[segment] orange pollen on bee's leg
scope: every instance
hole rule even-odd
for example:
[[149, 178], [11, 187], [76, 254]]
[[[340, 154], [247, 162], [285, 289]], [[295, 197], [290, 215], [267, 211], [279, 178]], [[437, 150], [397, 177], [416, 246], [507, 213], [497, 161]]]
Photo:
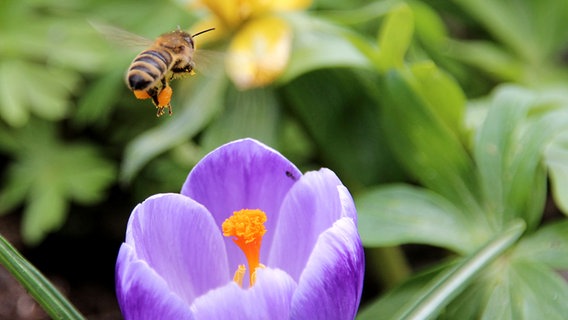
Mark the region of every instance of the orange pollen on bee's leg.
[[134, 93], [134, 94], [137, 99], [148, 99], [152, 97], [145, 91], [141, 90], [136, 90], [132, 92]]
[[[225, 220], [222, 225], [223, 236], [232, 237], [236, 245], [242, 250], [245, 255], [249, 269], [250, 286], [253, 286], [256, 278], [255, 269], [264, 267], [260, 262], [260, 251], [262, 238], [266, 231], [264, 224], [267, 219], [266, 214], [262, 211], [258, 209], [253, 210], [249, 209], [245, 209], [234, 212], [232, 216]], [[243, 274], [246, 269], [243, 265], [239, 265], [239, 268], [235, 274], [234, 280], [241, 286]]]
[[163, 89], [158, 95], [158, 106], [161, 107], [168, 107], [170, 103], [173, 92], [172, 88], [168, 85], [166, 85]]

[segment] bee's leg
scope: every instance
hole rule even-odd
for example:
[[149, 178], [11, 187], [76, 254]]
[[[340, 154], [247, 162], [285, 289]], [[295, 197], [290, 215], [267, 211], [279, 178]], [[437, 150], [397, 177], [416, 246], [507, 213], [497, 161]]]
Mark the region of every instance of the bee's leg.
[[163, 109], [167, 107], [169, 115], [173, 114], [172, 113], [172, 108], [170, 103], [173, 92], [172, 88], [168, 85], [167, 84], [159, 94], [158, 97], [159, 104], [158, 102], [158, 107]]
[[152, 97], [148, 94], [148, 92], [141, 90], [137, 90], [133, 91], [134, 94], [137, 99], [148, 99]]
[[152, 87], [154, 88], [149, 89], [145, 92], [149, 99], [150, 98], [151, 98], [154, 105], [158, 106], [158, 97], [159, 91], [156, 87]]

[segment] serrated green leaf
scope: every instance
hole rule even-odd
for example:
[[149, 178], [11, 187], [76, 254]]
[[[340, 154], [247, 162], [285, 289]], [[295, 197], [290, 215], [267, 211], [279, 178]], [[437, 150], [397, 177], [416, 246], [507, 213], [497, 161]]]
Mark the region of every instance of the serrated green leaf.
[[[160, 120], [165, 123], [151, 130], [147, 131], [129, 143], [125, 151], [124, 160], [121, 171], [121, 180], [130, 181], [146, 163], [159, 154], [190, 138], [204, 128], [224, 106], [225, 88], [227, 84], [227, 79], [221, 75], [222, 66], [216, 71], [220, 74], [213, 74], [209, 77], [200, 77], [191, 91], [181, 85], [177, 90], [181, 93], [174, 93], [174, 113], [171, 118], [164, 116]], [[180, 107], [176, 108], [176, 101], [184, 101], [179, 103]], [[190, 81], [195, 79], [188, 79]]]
[[20, 72], [25, 72], [29, 78], [28, 82], [19, 84], [28, 88], [27, 95], [29, 102], [29, 109], [41, 117], [50, 120], [58, 120], [63, 118], [67, 113], [70, 106], [69, 96], [73, 92], [79, 77], [73, 72], [61, 69], [51, 68], [39, 65], [26, 64]]
[[33, 176], [28, 173], [23, 166], [10, 166], [7, 171], [7, 175], [5, 179], [5, 184], [2, 185], [2, 191], [0, 194], [0, 215], [7, 213], [12, 209], [24, 201], [33, 183]]
[[0, 96], [3, 96], [0, 100], [0, 116], [10, 125], [14, 127], [19, 127], [23, 125], [28, 121], [29, 115], [26, 105], [25, 88], [19, 84], [22, 82], [18, 79], [23, 76], [19, 67], [22, 62], [8, 60], [0, 63]]
[[125, 90], [123, 79], [124, 74], [123, 70], [117, 70], [117, 71], [109, 73], [97, 80], [95, 82], [85, 93], [79, 100], [76, 112], [73, 118], [74, 123], [79, 126], [84, 126], [90, 124], [101, 125], [108, 122], [108, 118], [119, 97], [119, 94]]
[[464, 208], [474, 214], [479, 214], [477, 198], [477, 184], [473, 162], [463, 144], [462, 139], [434, 110], [436, 106], [431, 105], [421, 94], [416, 79], [413, 74], [407, 71], [390, 70], [382, 83], [381, 89], [383, 101], [382, 113], [380, 119], [391, 147], [407, 171], [425, 186], [447, 198], [459, 207]]
[[76, 85], [78, 79], [77, 75], [73, 72], [57, 69], [51, 69], [45, 66], [29, 62], [14, 60], [9, 60], [0, 65], [0, 80], [2, 80], [0, 87], [0, 93], [4, 94], [6, 98], [0, 102], [0, 108], [2, 117], [7, 121], [14, 126], [21, 126], [25, 124], [29, 117], [29, 113], [32, 112], [46, 119], [55, 120], [63, 118], [68, 110], [70, 106], [69, 96]]
[[56, 230], [63, 224], [67, 215], [68, 202], [73, 201], [84, 204], [92, 203], [99, 200], [107, 186], [115, 181], [116, 171], [112, 163], [100, 156], [97, 149], [89, 145], [76, 143], [72, 144], [61, 144], [56, 138], [53, 124], [35, 120], [29, 123], [26, 127], [12, 133], [11, 137], [21, 147], [12, 151], [16, 160], [8, 166], [8, 179], [2, 187], [2, 199], [8, 200], [0, 208], [7, 211], [25, 200], [27, 205], [24, 211], [22, 229], [24, 240], [30, 244], [37, 244], [48, 232]]
[[113, 165], [99, 155], [98, 150], [89, 145], [79, 144], [65, 146], [65, 152], [61, 152], [58, 158], [58, 167], [64, 168], [67, 173], [62, 179], [62, 183], [65, 187], [65, 193], [67, 197], [82, 204], [91, 204], [101, 200], [105, 194], [105, 190], [108, 185], [116, 180], [116, 171]]
[[358, 210], [359, 230], [363, 243], [366, 247], [399, 245], [409, 243], [427, 244], [446, 248], [462, 254], [473, 251], [489, 237], [488, 230], [483, 228], [483, 225], [472, 220], [466, 213], [461, 211], [445, 199], [428, 190], [404, 185], [387, 186], [369, 190], [355, 198]]
[[228, 89], [227, 105], [224, 113], [208, 128], [204, 134], [202, 146], [207, 150], [212, 150], [217, 147], [230, 141], [242, 138], [249, 137], [257, 139], [269, 145], [275, 146], [279, 119], [279, 105], [273, 89], [269, 88], [256, 89], [245, 91], [239, 91], [235, 88]]
[[379, 71], [385, 72], [390, 69], [397, 68], [401, 68], [404, 64], [404, 58], [412, 40], [414, 29], [414, 17], [411, 9], [406, 3], [402, 3], [391, 10], [386, 17], [384, 22], [381, 27], [378, 39], [379, 47], [379, 54], [375, 65]]
[[58, 190], [57, 185], [42, 185], [40, 181], [40, 185], [34, 185], [34, 191], [29, 194], [28, 201], [22, 220], [22, 236], [26, 243], [30, 245], [36, 245], [50, 232], [55, 231], [64, 223], [67, 212], [67, 208], [64, 191]]

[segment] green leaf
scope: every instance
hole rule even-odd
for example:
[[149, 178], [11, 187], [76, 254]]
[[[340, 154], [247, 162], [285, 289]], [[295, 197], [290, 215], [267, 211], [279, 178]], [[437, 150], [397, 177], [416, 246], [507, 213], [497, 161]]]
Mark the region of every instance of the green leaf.
[[57, 120], [63, 118], [66, 114], [70, 106], [69, 96], [74, 89], [78, 81], [76, 73], [60, 69], [47, 67], [42, 65], [24, 61], [14, 60], [7, 60], [0, 64], [0, 80], [2, 80], [0, 87], [0, 94], [4, 94], [7, 99], [3, 99], [0, 103], [0, 114], [7, 122], [13, 126], [21, 126], [25, 124], [29, 117], [29, 112], [33, 112], [43, 118], [51, 120]]
[[415, 1], [409, 3], [413, 13], [414, 18], [415, 30], [416, 35], [425, 45], [438, 47], [446, 44], [448, 40], [448, 31], [445, 23], [438, 12], [423, 2], [413, 2]]
[[23, 125], [28, 121], [29, 115], [26, 105], [26, 91], [25, 87], [21, 85], [23, 74], [20, 73], [18, 62], [3, 61], [0, 65], [0, 96], [4, 97], [0, 101], [0, 114], [5, 121], [10, 125], [14, 127], [19, 127]]
[[559, 269], [568, 270], [568, 220], [561, 221], [552, 223], [540, 228], [532, 234], [522, 239], [516, 248], [512, 256], [516, 260], [543, 264], [554, 269]]
[[568, 300], [568, 286], [563, 278], [542, 265], [537, 263], [515, 262], [505, 267], [499, 272], [490, 276], [484, 281], [486, 298], [475, 313], [465, 315], [460, 312], [450, 313], [454, 317], [465, 317], [469, 318], [514, 320], [519, 319], [564, 319], [568, 311], [568, 306], [562, 302]]
[[[204, 128], [223, 108], [227, 79], [221, 75], [222, 65], [217, 70], [220, 74], [213, 74], [209, 77], [201, 77], [195, 80], [195, 86], [191, 91], [187, 87], [193, 79], [188, 79], [182, 85], [177, 88], [176, 92], [180, 91], [179, 98], [175, 92], [173, 103], [175, 113], [170, 117], [164, 116], [159, 120], [165, 123], [151, 130], [145, 132], [128, 144], [124, 156], [124, 160], [121, 171], [121, 180], [129, 182], [145, 164], [158, 155], [190, 138]], [[174, 106], [181, 104], [180, 108]]]
[[62, 226], [65, 221], [68, 208], [66, 204], [65, 194], [63, 190], [59, 190], [58, 186], [49, 185], [45, 185], [45, 181], [41, 181], [33, 186], [33, 191], [28, 196], [28, 202], [23, 216], [21, 229], [23, 238], [27, 244], [35, 245], [39, 243], [49, 232], [58, 230]]
[[503, 232], [494, 238], [478, 251], [471, 255], [465, 258], [454, 267], [443, 273], [436, 280], [435, 278], [425, 293], [420, 299], [413, 301], [411, 300], [400, 312], [394, 319], [428, 319], [435, 318], [443, 309], [446, 306], [471, 283], [494, 261], [498, 258], [517, 241], [524, 231], [526, 227], [522, 221], [516, 221]]
[[388, 292], [382, 297], [362, 307], [357, 316], [356, 320], [392, 320], [395, 315], [410, 301], [418, 300], [426, 291], [431, 280], [455, 265], [455, 262], [445, 262], [416, 274], [399, 286]]
[[120, 94], [125, 91], [125, 87], [123, 83], [124, 70], [118, 70], [110, 73], [95, 81], [93, 85], [80, 97], [75, 115], [73, 121], [77, 126], [82, 127], [92, 124], [100, 126], [107, 123], [113, 107], [116, 107]]
[[[511, 319], [535, 319], [539, 318], [550, 319], [564, 319], [568, 313], [568, 305], [562, 302], [568, 301], [568, 286], [565, 279], [551, 270], [539, 264], [531, 263], [513, 263], [511, 270], [511, 279], [509, 296], [511, 296], [512, 304], [504, 307], [516, 306], [512, 310], [512, 315]], [[491, 314], [487, 314], [486, 319], [495, 319]]]
[[463, 124], [466, 98], [462, 90], [457, 83], [451, 76], [437, 68], [433, 62], [428, 61], [415, 64], [411, 66], [411, 72], [416, 80], [416, 84], [415, 88], [422, 97], [427, 101], [427, 105], [432, 113], [443, 122], [443, 125], [447, 127], [460, 139], [464, 131]]
[[547, 113], [542, 116], [527, 119], [530, 108], [546, 102], [534, 93], [524, 89], [512, 87], [504, 87], [497, 91], [490, 105], [490, 109], [485, 122], [479, 132], [475, 145], [474, 155], [479, 168], [480, 178], [488, 219], [492, 220], [497, 229], [501, 226], [518, 217], [524, 218], [531, 230], [540, 220], [545, 199], [546, 191], [546, 172], [541, 163], [545, 146], [563, 129], [568, 118], [568, 114], [558, 113]]
[[241, 138], [250, 137], [257, 139], [271, 146], [275, 146], [279, 119], [279, 103], [272, 88], [255, 89], [246, 91], [239, 91], [232, 86], [228, 93], [226, 111], [208, 127], [204, 134], [202, 146], [206, 150], [212, 150], [217, 147], [230, 141]]
[[412, 11], [407, 4], [401, 3], [390, 11], [381, 27], [378, 40], [380, 49], [378, 57], [375, 64], [378, 70], [384, 72], [390, 69], [397, 68], [401, 68], [404, 64], [404, 58], [412, 40], [414, 28], [414, 19]]
[[30, 294], [42, 307], [52, 319], [63, 319], [67, 320], [78, 319], [85, 319], [44, 276], [31, 264], [21, 256], [21, 254], [12, 246], [8, 242], [4, 237], [0, 236], [0, 262], [26, 289]]
[[[421, 92], [427, 87], [420, 84], [428, 81], [424, 74], [420, 74], [420, 83], [413, 73], [406, 70], [391, 70], [386, 75], [380, 88], [383, 95], [380, 121], [386, 131], [386, 136], [391, 147], [407, 171], [425, 186], [447, 198], [459, 207], [463, 208], [475, 214], [479, 214], [476, 196], [477, 189], [474, 165], [462, 141], [463, 139], [456, 130], [462, 125], [450, 125], [448, 121], [456, 116], [440, 116], [441, 110], [452, 107], [447, 104], [433, 105], [429, 102], [442, 101], [441, 97], [424, 97]], [[447, 89], [449, 93], [456, 89], [452, 85], [435, 90], [440, 93]], [[435, 76], [436, 72], [429, 70], [430, 75]], [[456, 105], [452, 108], [462, 108], [462, 105]], [[438, 82], [441, 86], [447, 79]], [[456, 98], [458, 103], [462, 99]]]
[[385, 1], [380, 1], [367, 3], [363, 3], [362, 6], [357, 7], [349, 6], [347, 8], [339, 10], [331, 10], [318, 12], [318, 16], [321, 16], [330, 21], [336, 24], [343, 25], [350, 25], [359, 24], [373, 20], [374, 20], [389, 13], [394, 5], [398, 5], [398, 0], [387, 0]]
[[501, 48], [494, 43], [486, 41], [450, 41], [448, 48], [447, 54], [453, 58], [476, 67], [482, 70], [493, 77], [503, 81], [520, 81], [524, 78], [525, 66], [522, 60]]
[[27, 206], [24, 212], [22, 228], [24, 239], [28, 244], [37, 244], [48, 232], [56, 230], [64, 223], [67, 213], [68, 202], [73, 201], [83, 204], [90, 204], [100, 200], [109, 184], [115, 181], [116, 170], [109, 161], [101, 157], [98, 150], [90, 145], [78, 143], [70, 144], [62, 144], [57, 141], [53, 126], [47, 123], [33, 120], [25, 127], [17, 131], [11, 131], [11, 137], [21, 148], [12, 150], [15, 161], [8, 166], [8, 179], [2, 189], [0, 199], [7, 201], [0, 206], [1, 211], [9, 210], [27, 199]]
[[558, 206], [565, 215], [568, 215], [568, 132], [563, 132], [553, 140], [547, 148], [546, 148], [544, 156], [546, 165], [549, 171], [551, 184], [551, 190], [553, 194], [556, 205]]
[[319, 156], [326, 164], [337, 172], [347, 184], [354, 183], [370, 185], [380, 181], [396, 180], [401, 174], [400, 169], [388, 148], [383, 130], [377, 120], [378, 116], [375, 97], [375, 77], [366, 73], [358, 73], [348, 70], [319, 70], [304, 75], [291, 82], [283, 88], [283, 95], [287, 105], [301, 122], [318, 147]]
[[565, 22], [568, 17], [568, 2], [552, 0], [535, 1], [489, 0], [470, 1], [464, 0], [455, 1], [460, 5], [472, 16], [479, 20], [493, 36], [506, 45], [526, 61], [532, 64], [539, 65], [549, 59], [554, 52], [565, 46], [565, 40], [568, 36], [568, 31], [565, 27]]
[[355, 43], [365, 46], [368, 46], [357, 34], [314, 16], [301, 12], [296, 12], [284, 15], [284, 16], [291, 24], [294, 29], [294, 36], [293, 49], [289, 64], [284, 72], [279, 79], [279, 83], [286, 83], [295, 78], [305, 73], [318, 69], [333, 67], [353, 67], [366, 68], [370, 66], [368, 60]]
[[364, 245], [368, 247], [397, 245], [409, 243], [417, 243], [443, 247], [462, 254], [474, 251], [489, 238], [488, 230], [483, 228], [482, 224], [472, 220], [466, 213], [461, 211], [445, 199], [430, 191], [421, 188], [402, 185], [388, 186], [369, 190], [355, 198], [358, 211], [359, 231]]

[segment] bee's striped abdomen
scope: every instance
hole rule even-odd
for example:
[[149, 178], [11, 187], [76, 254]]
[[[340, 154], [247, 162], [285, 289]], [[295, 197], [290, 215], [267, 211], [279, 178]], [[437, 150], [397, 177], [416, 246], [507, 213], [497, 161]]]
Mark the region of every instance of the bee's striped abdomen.
[[127, 74], [127, 82], [131, 90], [144, 90], [152, 86], [159, 80], [163, 78], [171, 66], [172, 58], [171, 54], [165, 50], [158, 51], [151, 49], [143, 52], [136, 57], [130, 67]]

